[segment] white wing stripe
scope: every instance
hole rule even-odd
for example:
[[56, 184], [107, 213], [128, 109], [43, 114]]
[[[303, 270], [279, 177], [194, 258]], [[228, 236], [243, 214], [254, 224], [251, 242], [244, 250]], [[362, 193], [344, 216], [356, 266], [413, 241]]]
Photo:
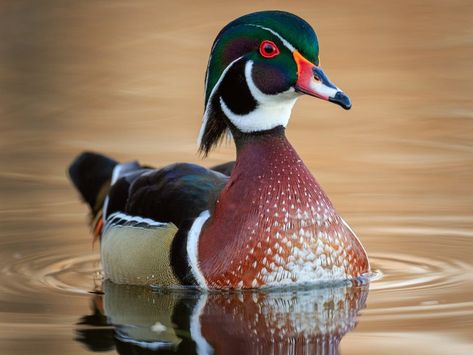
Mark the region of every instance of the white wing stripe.
[[118, 225], [126, 225], [141, 224], [145, 224], [150, 227], [157, 227], [166, 226], [167, 223], [158, 222], [152, 219], [135, 216], [128, 215], [121, 212], [115, 212], [108, 217], [103, 233], [104, 234], [110, 227]]

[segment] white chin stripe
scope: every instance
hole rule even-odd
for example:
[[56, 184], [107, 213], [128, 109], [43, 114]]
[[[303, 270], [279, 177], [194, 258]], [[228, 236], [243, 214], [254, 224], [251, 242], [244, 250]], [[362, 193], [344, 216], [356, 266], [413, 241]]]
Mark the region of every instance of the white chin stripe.
[[259, 90], [253, 80], [252, 75], [253, 61], [247, 61], [245, 68], [245, 78], [251, 94], [257, 103], [256, 109], [245, 115], [238, 115], [231, 111], [221, 96], [220, 101], [221, 108], [224, 113], [235, 126], [241, 131], [247, 133], [268, 130], [280, 126], [287, 126], [291, 113], [293, 107], [298, 97], [297, 92], [292, 88], [284, 92], [274, 95], [269, 95], [265, 94]]

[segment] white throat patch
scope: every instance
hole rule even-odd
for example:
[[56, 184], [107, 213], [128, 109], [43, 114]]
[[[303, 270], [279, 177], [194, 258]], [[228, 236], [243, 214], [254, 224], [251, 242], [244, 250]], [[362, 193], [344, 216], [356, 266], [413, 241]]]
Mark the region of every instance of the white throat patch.
[[222, 111], [237, 128], [241, 131], [247, 133], [268, 130], [281, 125], [286, 127], [288, 123], [292, 109], [299, 95], [293, 88], [281, 93], [274, 95], [267, 95], [260, 91], [255, 84], [252, 77], [253, 61], [248, 61], [245, 66], [245, 78], [251, 94], [257, 103], [257, 107], [251, 112], [245, 115], [241, 115], [233, 113], [221, 97], [219, 99]]

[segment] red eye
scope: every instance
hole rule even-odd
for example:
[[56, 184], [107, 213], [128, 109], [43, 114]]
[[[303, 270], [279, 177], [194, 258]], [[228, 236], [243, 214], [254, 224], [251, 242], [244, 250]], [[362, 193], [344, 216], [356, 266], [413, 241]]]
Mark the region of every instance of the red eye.
[[280, 52], [278, 48], [273, 41], [265, 40], [260, 44], [260, 46], [259, 50], [261, 55], [266, 58], [272, 58], [278, 55]]

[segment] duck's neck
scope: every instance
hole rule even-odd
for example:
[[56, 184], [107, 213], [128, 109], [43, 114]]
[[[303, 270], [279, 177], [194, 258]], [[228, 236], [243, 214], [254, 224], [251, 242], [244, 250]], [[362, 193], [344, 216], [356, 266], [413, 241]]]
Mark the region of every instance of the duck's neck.
[[[272, 208], [285, 209], [285, 205], [294, 206], [301, 209], [306, 206], [308, 201], [313, 202], [320, 199], [323, 204], [331, 208], [331, 204], [312, 175], [286, 137], [284, 127], [280, 126], [259, 134], [236, 136], [235, 140], [237, 149], [237, 160], [229, 182], [221, 195], [220, 202], [224, 205], [225, 200], [233, 195], [240, 198], [240, 205], [258, 204], [262, 206], [270, 203]], [[259, 200], [254, 202], [255, 198]]]
[[[285, 136], [285, 128], [282, 126], [278, 126], [270, 130], [248, 134], [232, 131], [233, 139], [234, 137], [237, 153], [237, 163], [246, 160], [251, 156], [250, 154], [255, 152], [259, 148], [265, 150], [263, 152], [266, 157], [268, 144], [272, 147], [279, 149], [283, 149], [289, 147], [295, 152]], [[260, 156], [259, 160], [264, 156]]]

